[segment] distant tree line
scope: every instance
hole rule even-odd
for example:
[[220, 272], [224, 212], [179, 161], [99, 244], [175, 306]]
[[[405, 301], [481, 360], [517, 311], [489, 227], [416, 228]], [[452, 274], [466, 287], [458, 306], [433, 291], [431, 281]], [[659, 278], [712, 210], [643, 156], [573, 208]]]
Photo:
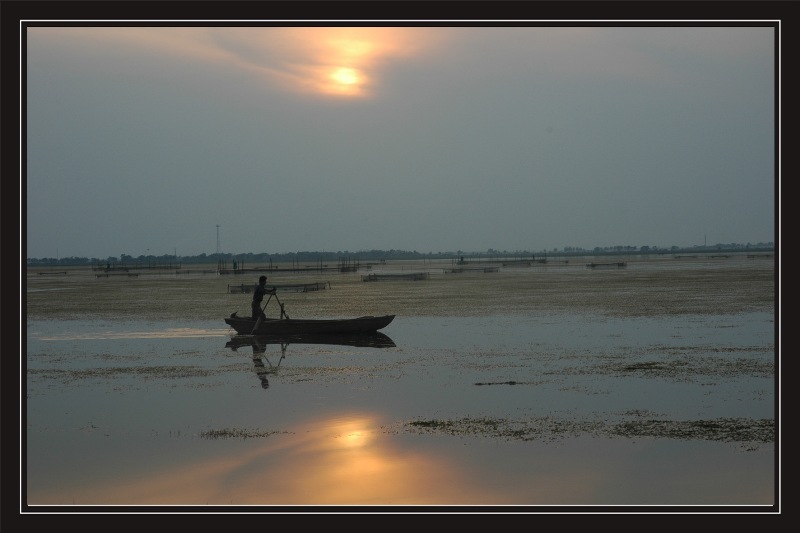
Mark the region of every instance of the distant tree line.
[[27, 258], [27, 266], [79, 266], [83, 265], [100, 267], [105, 266], [133, 265], [148, 266], [155, 268], [166, 267], [182, 263], [195, 264], [232, 264], [234, 260], [240, 266], [276, 263], [334, 263], [343, 260], [353, 261], [376, 262], [391, 260], [444, 260], [468, 257], [481, 259], [504, 258], [513, 258], [517, 259], [590, 255], [626, 255], [680, 253], [716, 253], [749, 251], [774, 252], [774, 243], [721, 244], [686, 247], [672, 247], [618, 245], [605, 247], [596, 247], [590, 250], [578, 247], [537, 251], [519, 250], [513, 251], [490, 249], [484, 252], [467, 252], [462, 250], [424, 253], [394, 249], [326, 252], [308, 251], [275, 254], [263, 253], [237, 253], [201, 254], [193, 256], [156, 255], [145, 255], [133, 256], [125, 254], [103, 258], [72, 257], [54, 258]]

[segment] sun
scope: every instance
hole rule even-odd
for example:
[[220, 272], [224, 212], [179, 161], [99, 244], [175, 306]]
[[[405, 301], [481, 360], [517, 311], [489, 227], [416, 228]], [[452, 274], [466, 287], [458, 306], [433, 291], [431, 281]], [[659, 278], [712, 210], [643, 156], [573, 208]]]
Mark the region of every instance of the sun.
[[361, 78], [357, 70], [352, 68], [342, 67], [337, 69], [331, 74], [331, 78], [337, 83], [348, 86], [358, 84]]
[[364, 96], [365, 86], [368, 78], [363, 72], [355, 68], [349, 67], [332, 67], [326, 74], [324, 80], [320, 85], [321, 92], [333, 95], [352, 97]]

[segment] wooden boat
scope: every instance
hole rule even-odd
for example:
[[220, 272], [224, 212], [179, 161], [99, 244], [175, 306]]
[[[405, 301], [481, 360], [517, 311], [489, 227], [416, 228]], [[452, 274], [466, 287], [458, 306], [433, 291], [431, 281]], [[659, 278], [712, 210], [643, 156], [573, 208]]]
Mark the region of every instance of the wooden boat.
[[374, 332], [383, 328], [391, 323], [396, 315], [374, 316], [365, 316], [348, 319], [302, 319], [280, 318], [262, 318], [254, 332], [257, 321], [249, 317], [240, 317], [233, 313], [230, 317], [224, 318], [225, 322], [241, 335], [264, 335], [268, 336], [281, 335], [343, 334]]
[[254, 353], [264, 351], [267, 345], [279, 344], [283, 346], [291, 344], [318, 344], [363, 347], [387, 348], [397, 346], [392, 339], [383, 333], [376, 331], [362, 333], [305, 334], [251, 335], [240, 335], [234, 336], [226, 343], [226, 347], [235, 351], [240, 348], [252, 346]]

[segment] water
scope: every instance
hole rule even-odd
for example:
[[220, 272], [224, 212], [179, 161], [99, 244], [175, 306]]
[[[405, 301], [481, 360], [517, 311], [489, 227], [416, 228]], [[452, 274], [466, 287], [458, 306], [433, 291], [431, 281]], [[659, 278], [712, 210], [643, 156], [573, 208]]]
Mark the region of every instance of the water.
[[263, 354], [246, 345], [233, 350], [222, 316], [249, 308], [248, 295], [227, 293], [227, 284], [241, 284], [241, 276], [157, 274], [130, 278], [95, 278], [84, 268], [59, 277], [27, 274], [24, 392], [24, 499], [32, 510], [103, 506], [213, 506], [226, 509], [254, 506], [295, 510], [330, 505], [358, 509], [457, 509], [475, 506], [510, 506], [533, 510], [617, 506], [621, 509], [683, 508], [689, 506], [741, 506], [768, 509], [777, 502], [774, 440], [776, 336], [773, 264], [734, 256], [723, 260], [630, 259], [625, 269], [599, 271], [582, 264], [505, 268], [495, 272], [446, 273], [446, 265], [399, 263], [376, 266], [374, 272], [430, 271], [427, 281], [360, 282], [360, 273], [270, 273], [272, 284], [330, 281], [330, 289], [311, 293], [278, 293], [291, 317], [349, 317], [367, 314], [397, 314], [395, 321], [383, 331], [397, 346], [382, 348], [331, 345], [269, 345]]

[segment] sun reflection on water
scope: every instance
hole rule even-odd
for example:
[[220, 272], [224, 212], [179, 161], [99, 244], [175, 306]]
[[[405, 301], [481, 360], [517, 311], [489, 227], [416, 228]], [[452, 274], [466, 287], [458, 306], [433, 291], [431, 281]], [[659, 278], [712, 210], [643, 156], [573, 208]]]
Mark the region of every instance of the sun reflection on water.
[[193, 458], [173, 468], [138, 473], [134, 478], [123, 476], [121, 482], [110, 482], [105, 475], [95, 484], [88, 483], [69, 492], [77, 504], [184, 505], [203, 502], [207, 505], [290, 505], [294, 506], [339, 505], [403, 505], [440, 504], [444, 495], [452, 493], [454, 486], [461, 488], [475, 484], [459, 482], [459, 469], [443, 457], [396, 448], [372, 429], [381, 426], [374, 415], [359, 413], [344, 417], [310, 421], [291, 428], [288, 432], [271, 435], [266, 439], [244, 439], [237, 453], [211, 451], [221, 449], [209, 443], [208, 456]]

